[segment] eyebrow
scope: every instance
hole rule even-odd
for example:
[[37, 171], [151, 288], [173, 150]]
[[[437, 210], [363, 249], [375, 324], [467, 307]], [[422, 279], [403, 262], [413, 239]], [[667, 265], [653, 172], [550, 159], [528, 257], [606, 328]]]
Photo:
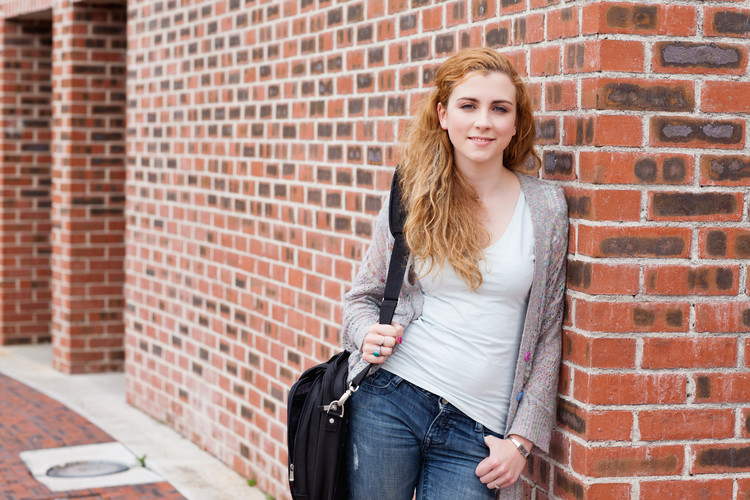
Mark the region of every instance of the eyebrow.
[[[501, 99], [497, 100], [493, 100], [490, 104], [513, 104], [513, 101]], [[461, 100], [468, 101], [474, 103], [478, 103], [479, 99], [472, 97], [458, 97], [457, 100]]]

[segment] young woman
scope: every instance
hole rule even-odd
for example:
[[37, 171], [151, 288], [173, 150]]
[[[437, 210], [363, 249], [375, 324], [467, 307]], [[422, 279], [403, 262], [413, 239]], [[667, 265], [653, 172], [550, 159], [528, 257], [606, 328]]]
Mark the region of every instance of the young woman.
[[377, 325], [379, 302], [382, 296], [393, 240], [388, 227], [388, 202], [378, 217], [372, 244], [345, 300], [343, 337], [350, 356], [351, 377], [370, 363], [379, 365], [352, 397], [350, 408], [349, 482], [351, 499], [411, 500], [415, 492], [417, 500], [503, 498], [521, 498], [520, 475], [533, 446], [547, 452], [553, 423], [560, 357], [568, 227], [567, 208], [561, 188], [517, 171], [528, 161], [540, 161], [533, 147], [535, 130], [529, 93], [508, 59], [490, 49], [469, 49], [452, 56], [439, 67], [433, 92], [424, 99], [407, 132], [399, 171], [403, 206], [407, 214], [403, 232], [411, 255], [393, 325]]

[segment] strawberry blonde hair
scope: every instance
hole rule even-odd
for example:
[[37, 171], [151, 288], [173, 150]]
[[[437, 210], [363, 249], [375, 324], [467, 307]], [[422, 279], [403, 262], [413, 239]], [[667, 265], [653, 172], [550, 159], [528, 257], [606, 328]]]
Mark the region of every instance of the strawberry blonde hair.
[[437, 110], [438, 103], [445, 107], [454, 88], [471, 73], [477, 72], [484, 75], [495, 72], [508, 75], [516, 90], [516, 132], [503, 154], [503, 165], [510, 170], [519, 170], [530, 157], [538, 164], [540, 160], [534, 148], [535, 130], [531, 99], [527, 89], [510, 60], [492, 49], [476, 48], [464, 50], [450, 57], [438, 68], [433, 91], [420, 102], [418, 110], [409, 125], [402, 142], [402, 160], [399, 171], [403, 206], [407, 214], [404, 226], [405, 240], [413, 257], [427, 264], [425, 275], [436, 265], [441, 268], [447, 260], [471, 290], [475, 290], [482, 284], [482, 274], [478, 264], [483, 258], [483, 250], [490, 239], [482, 221], [483, 208], [476, 192], [454, 163], [453, 150], [447, 131], [440, 126]]

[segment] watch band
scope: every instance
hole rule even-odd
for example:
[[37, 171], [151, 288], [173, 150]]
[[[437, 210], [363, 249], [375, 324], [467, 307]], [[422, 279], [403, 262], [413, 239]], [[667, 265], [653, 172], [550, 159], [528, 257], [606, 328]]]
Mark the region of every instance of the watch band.
[[509, 439], [517, 448], [519, 452], [524, 458], [528, 458], [530, 451], [525, 448], [522, 443], [510, 435], [507, 439]]

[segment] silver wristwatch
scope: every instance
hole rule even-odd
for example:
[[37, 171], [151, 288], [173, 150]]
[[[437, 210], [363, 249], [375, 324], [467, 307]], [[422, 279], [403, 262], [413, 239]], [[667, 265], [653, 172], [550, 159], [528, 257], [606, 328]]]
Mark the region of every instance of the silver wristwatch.
[[524, 458], [528, 458], [530, 451], [526, 450], [522, 443], [510, 435], [507, 439], [509, 439], [517, 448], [519, 452]]

